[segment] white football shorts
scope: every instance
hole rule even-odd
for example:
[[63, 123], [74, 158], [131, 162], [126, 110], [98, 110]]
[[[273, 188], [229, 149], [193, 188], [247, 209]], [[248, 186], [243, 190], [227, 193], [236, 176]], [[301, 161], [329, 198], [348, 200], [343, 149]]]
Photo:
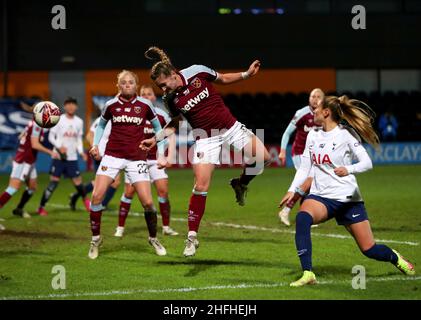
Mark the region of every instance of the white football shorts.
[[223, 134], [203, 139], [197, 140], [194, 147], [193, 164], [208, 163], [218, 165], [220, 164], [220, 160], [222, 148], [224, 145], [229, 147], [232, 146], [235, 151], [241, 151], [251, 140], [254, 135], [246, 126], [237, 121], [232, 127]]
[[149, 172], [148, 167], [146, 161], [140, 160], [136, 161], [113, 157], [106, 154], [102, 159], [97, 171], [96, 175], [106, 175], [114, 180], [121, 170], [123, 170], [130, 184], [142, 181], [150, 181]]
[[16, 163], [18, 162], [13, 161], [13, 165], [12, 170], [10, 177], [18, 179], [22, 181], [26, 181], [28, 179], [36, 179], [37, 177], [37, 172], [35, 167], [35, 163], [31, 164], [25, 163], [26, 162], [20, 163]]
[[[147, 160], [147, 164], [149, 172], [150, 180], [152, 182], [162, 179], [168, 179], [168, 176], [166, 172], [165, 168], [161, 169], [158, 168], [157, 160]], [[131, 184], [126, 174], [125, 175], [125, 183]]]

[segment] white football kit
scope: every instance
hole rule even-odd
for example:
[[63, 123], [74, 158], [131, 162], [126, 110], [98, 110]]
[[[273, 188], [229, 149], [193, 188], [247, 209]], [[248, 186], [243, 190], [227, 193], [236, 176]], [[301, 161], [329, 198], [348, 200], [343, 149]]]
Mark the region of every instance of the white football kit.
[[50, 129], [49, 136], [49, 140], [52, 144], [56, 151], [61, 147], [67, 148], [66, 159], [68, 161], [76, 161], [78, 158], [78, 153], [81, 154], [83, 153], [83, 144], [82, 140], [83, 134], [83, 122], [81, 118], [75, 115], [70, 119], [66, 114], [60, 115], [60, 120], [58, 124]]
[[[362, 201], [362, 197], [356, 179], [355, 174], [364, 172], [372, 168], [372, 162], [367, 152], [361, 143], [360, 139], [353, 129], [339, 125], [332, 130], [327, 132], [320, 129], [314, 129], [308, 134], [300, 168], [297, 172], [291, 185], [289, 191], [294, 192], [305, 180], [309, 176], [310, 170], [314, 169], [313, 180], [310, 191], [310, 194], [342, 202], [353, 202]], [[334, 169], [338, 167], [345, 167], [349, 174], [343, 177], [336, 176]], [[355, 164], [352, 160], [356, 160]]]

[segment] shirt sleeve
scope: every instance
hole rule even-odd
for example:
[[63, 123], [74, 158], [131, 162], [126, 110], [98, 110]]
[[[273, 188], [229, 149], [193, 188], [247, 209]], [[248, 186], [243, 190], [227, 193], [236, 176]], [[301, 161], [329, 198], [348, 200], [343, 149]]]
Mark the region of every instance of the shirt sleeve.
[[107, 124], [107, 120], [106, 120], [101, 117], [97, 126], [95, 130], [93, 144], [94, 146], [98, 146], [100, 142]]
[[82, 154], [83, 152], [83, 122], [81, 122], [81, 124], [80, 129], [78, 133], [77, 146], [77, 150], [79, 154]]
[[33, 122], [33, 126], [32, 130], [31, 137], [34, 137], [39, 138], [41, 134], [42, 130], [42, 129], [39, 125], [38, 126], [34, 120]]
[[[172, 120], [170, 116], [164, 111], [161, 109], [157, 108], [155, 109], [157, 113], [157, 114], [161, 116], [160, 118], [161, 124], [162, 128], [163, 127], [167, 124]], [[162, 118], [163, 121], [161, 121]]]
[[356, 174], [364, 172], [369, 170], [373, 167], [371, 159], [363, 145], [353, 136], [349, 133], [349, 139], [348, 146], [350, 149], [352, 154], [357, 161], [356, 163], [351, 165], [345, 166], [349, 174]]
[[98, 117], [92, 124], [89, 131], [93, 133], [95, 133], [96, 127], [97, 127], [100, 120], [100, 117]]
[[112, 105], [107, 103], [104, 108], [103, 112], [102, 112], [101, 116], [105, 121], [109, 121], [112, 117], [111, 111], [109, 107], [110, 105]]
[[291, 134], [296, 130], [296, 126], [291, 121], [282, 135], [281, 145], [281, 149], [286, 149], [289, 141], [290, 139]]
[[301, 164], [295, 175], [294, 179], [290, 186], [288, 190], [290, 192], [295, 192], [296, 189], [302, 185], [307, 178], [307, 177], [315, 175], [312, 169], [311, 152], [312, 144], [313, 146], [311, 131], [307, 137], [305, 149], [301, 157]]
[[298, 127], [301, 123], [303, 118], [308, 112], [308, 107], [304, 107], [304, 108], [297, 110], [294, 116], [290, 122], [292, 124], [296, 127]]
[[155, 110], [155, 108], [150, 101], [145, 99], [145, 101], [144, 103], [148, 106], [148, 110], [146, 115], [146, 119], [150, 121], [156, 118], [157, 119], [158, 119], [157, 114]]
[[59, 125], [57, 125], [50, 129], [48, 137], [49, 142], [57, 149], [59, 149], [61, 146], [61, 140], [58, 134], [58, 131]]
[[206, 66], [202, 65], [194, 65], [187, 69], [194, 74], [194, 73], [198, 76], [208, 81], [215, 81], [218, 77], [218, 73], [214, 70]]

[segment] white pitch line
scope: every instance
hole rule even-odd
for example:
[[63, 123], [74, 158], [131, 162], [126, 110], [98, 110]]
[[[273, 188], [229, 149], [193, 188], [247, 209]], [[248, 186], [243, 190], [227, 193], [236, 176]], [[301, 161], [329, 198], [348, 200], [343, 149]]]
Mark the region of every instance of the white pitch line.
[[[252, 225], [243, 225], [230, 223], [220, 222], [208, 222], [210, 225], [220, 227], [226, 227], [238, 229], [242, 229], [258, 231], [265, 231], [275, 233], [280, 233], [295, 234], [295, 231], [291, 230], [261, 227]], [[313, 236], [333, 238], [344, 239], [353, 239], [353, 237], [349, 235], [336, 234], [328, 233], [320, 233], [311, 231], [311, 235]], [[420, 242], [404, 241], [385, 239], [375, 239], [376, 242], [387, 243], [403, 244], [413, 246], [418, 246]], [[64, 208], [68, 209], [69, 207], [64, 205], [58, 204], [50, 204], [50, 206], [58, 208]], [[188, 220], [184, 218], [173, 218], [172, 216], [171, 220], [184, 222]], [[110, 213], [115, 215], [119, 213], [115, 210], [110, 210], [105, 212], [106, 215]], [[130, 215], [135, 216], [143, 216], [143, 214], [136, 212], [130, 212]]]
[[[122, 290], [117, 290], [97, 292], [82, 292], [59, 294], [37, 295], [7, 296], [0, 297], [0, 300], [26, 300], [47, 299], [70, 298], [90, 297], [119, 295], [128, 295], [146, 293], [170, 293], [174, 292], [185, 293], [197, 291], [239, 289], [266, 288], [286, 287], [290, 285], [284, 281], [280, 283], [266, 284], [258, 284], [218, 285], [194, 288], [194, 287], [175, 288], [153, 289]], [[421, 280], [421, 276], [411, 277], [393, 276], [395, 277], [372, 278], [368, 278], [365, 282], [379, 282], [402, 281], [414, 281]], [[328, 280], [326, 281], [318, 281], [318, 285], [351, 284], [351, 280]]]
[[[250, 225], [241, 225], [229, 223], [219, 222], [212, 223], [211, 221], [211, 225], [227, 227], [235, 228], [240, 229], [244, 229], [262, 231], [266, 231], [276, 233], [282, 233], [295, 234], [295, 231], [289, 230], [261, 227]], [[312, 230], [311, 235], [314, 236], [327, 237], [331, 238], [348, 239], [352, 239], [354, 238], [348, 235], [334, 234], [328, 233], [326, 234], [314, 232]], [[401, 244], [405, 244], [413, 246], [417, 246], [420, 244], [417, 242], [403, 241], [383, 239], [375, 239], [376, 242], [393, 243]]]

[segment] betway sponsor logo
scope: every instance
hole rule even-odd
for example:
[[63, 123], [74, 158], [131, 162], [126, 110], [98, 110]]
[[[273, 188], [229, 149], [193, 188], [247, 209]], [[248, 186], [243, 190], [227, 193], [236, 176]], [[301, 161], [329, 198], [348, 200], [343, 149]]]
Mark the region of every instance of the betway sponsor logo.
[[201, 101], [206, 98], [209, 97], [209, 92], [208, 88], [205, 88], [204, 90], [200, 92], [197, 96], [188, 100], [187, 102], [181, 110], [184, 113], [188, 112], [190, 110], [195, 106]]
[[154, 129], [149, 127], [144, 127], [144, 134], [154, 134]]
[[120, 116], [113, 116], [113, 123], [132, 123], [137, 125], [141, 125], [143, 118], [130, 116], [124, 115]]

